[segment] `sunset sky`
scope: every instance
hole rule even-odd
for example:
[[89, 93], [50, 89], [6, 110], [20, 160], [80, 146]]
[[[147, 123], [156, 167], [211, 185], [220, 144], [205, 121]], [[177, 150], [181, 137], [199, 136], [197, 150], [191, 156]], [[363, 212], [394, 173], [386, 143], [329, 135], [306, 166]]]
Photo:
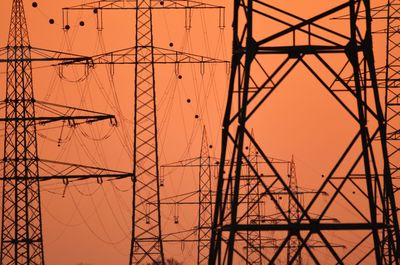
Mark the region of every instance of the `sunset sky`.
[[[35, 63], [33, 75], [35, 97], [39, 100], [104, 112], [117, 115], [118, 127], [113, 126], [107, 121], [72, 128], [62, 124], [38, 126], [39, 158], [104, 167], [128, 172], [132, 171], [133, 121], [133, 101], [134, 65], [112, 67], [101, 65], [90, 69], [85, 66], [53, 67], [50, 63]], [[65, 187], [61, 181], [45, 181], [41, 187], [44, 243], [44, 252], [47, 265], [76, 265], [81, 262], [92, 265], [128, 264], [131, 237], [132, 185], [130, 179], [99, 183], [94, 180], [76, 182]], [[312, 190], [322, 181], [321, 176], [328, 173], [356, 132], [356, 125], [339, 105], [303, 67], [297, 67], [252, 121], [256, 138], [269, 156], [289, 161], [293, 155], [296, 163], [299, 186]], [[210, 148], [210, 154], [218, 159], [220, 152], [221, 126], [226, 100], [229, 76], [229, 65], [220, 64], [205, 66], [205, 72], [201, 73], [199, 65], [182, 65], [178, 69], [170, 65], [156, 65], [156, 97], [160, 146], [159, 155], [161, 165], [199, 156], [202, 128], [206, 127]], [[25, 8], [32, 46], [84, 55], [92, 55], [135, 46], [135, 24], [133, 11], [104, 11], [104, 28], [101, 32], [96, 29], [96, 16], [90, 11], [74, 11], [69, 14], [71, 30], [63, 31], [62, 8], [84, 3], [84, 0], [37, 0], [38, 7], [34, 8], [31, 0], [24, 0]], [[214, 0], [212, 4], [226, 6], [225, 28], [219, 28], [219, 14], [217, 10], [194, 10], [191, 31], [186, 31], [184, 11], [179, 10], [156, 10], [153, 14], [154, 45], [230, 61], [232, 37], [231, 23], [232, 17], [232, 1]], [[198, 168], [166, 170], [164, 187], [159, 188], [165, 202], [177, 201], [176, 195], [194, 192], [198, 186]], [[162, 206], [162, 229], [165, 234], [193, 229], [197, 224], [197, 208], [193, 206], [168, 204]], [[344, 1], [286, 1], [270, 0], [270, 4], [278, 6], [305, 18], [315, 15]], [[176, 243], [165, 243], [165, 257], [173, 257], [187, 264], [193, 264], [197, 257], [197, 246], [193, 243], [178, 241], [189, 233], [178, 234]], [[2, 0], [0, 12], [0, 47], [6, 46], [10, 14], [11, 0]], [[376, 66], [382, 66], [384, 62], [384, 35], [376, 35], [374, 42], [376, 53]], [[4, 98], [6, 69], [4, 63], [0, 68], [0, 87]], [[261, 34], [276, 30], [274, 26], [260, 23], [257, 28]], [[385, 24], [378, 21], [374, 24], [376, 30], [383, 28]], [[379, 5], [387, 1], [372, 1], [372, 5]], [[345, 22], [335, 22], [341, 27], [346, 27]], [[187, 200], [196, 202], [197, 194]], [[277, 63], [271, 60], [271, 69]], [[176, 215], [179, 220], [179, 224], [174, 223]], [[54, 25], [48, 22], [54, 18]], [[340, 212], [340, 204], [335, 209]], [[214, 190], [216, 181], [213, 177]], [[193, 233], [191, 239], [197, 238]]]

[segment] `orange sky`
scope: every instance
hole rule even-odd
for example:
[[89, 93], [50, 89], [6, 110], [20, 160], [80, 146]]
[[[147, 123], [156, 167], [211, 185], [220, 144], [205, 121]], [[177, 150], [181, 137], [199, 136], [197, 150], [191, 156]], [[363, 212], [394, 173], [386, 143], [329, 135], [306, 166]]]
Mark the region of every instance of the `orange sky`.
[[[112, 69], [99, 65], [86, 76], [84, 66], [64, 68], [62, 81], [54, 67], [39, 68], [34, 70], [34, 87], [37, 99], [86, 108], [118, 115], [120, 127], [114, 128], [107, 122], [72, 129], [67, 127], [61, 134], [61, 129], [45, 130], [39, 129], [39, 153], [41, 157], [130, 171], [132, 167], [132, 138], [133, 66], [118, 66]], [[131, 184], [128, 179], [100, 185], [87, 180], [65, 190], [61, 182], [46, 182], [42, 185], [43, 225], [46, 264], [51, 265], [75, 265], [81, 262], [95, 265], [126, 264], [129, 259], [131, 215]], [[299, 185], [310, 188], [316, 188], [323, 174], [327, 173], [355, 133], [354, 124], [339, 106], [303, 68], [299, 66], [256, 116], [254, 123], [256, 137], [266, 150], [267, 155], [288, 160], [294, 154], [296, 160]], [[156, 71], [156, 81], [160, 147], [160, 165], [199, 155], [201, 128], [206, 125], [212, 155], [218, 157], [221, 134], [221, 118], [224, 111], [228, 77], [225, 64], [206, 68], [206, 73], [202, 77], [198, 66], [181, 67], [182, 79], [177, 79], [172, 66], [157, 66]], [[95, 17], [92, 12], [77, 12], [70, 15], [71, 29], [68, 33], [62, 32], [61, 8], [84, 2], [67, 0], [49, 1], [41, 0], [37, 9], [33, 8], [30, 1], [25, 1], [25, 6], [32, 46], [89, 55], [134, 46], [134, 16], [132, 11], [111, 11], [104, 15], [105, 29], [100, 33], [96, 30]], [[154, 11], [154, 45], [169, 48], [169, 43], [173, 43], [175, 49], [230, 60], [232, 6], [228, 5], [226, 12], [226, 28], [222, 32], [218, 27], [218, 13], [214, 11], [194, 12], [193, 27], [190, 32], [185, 31], [183, 11]], [[165, 179], [165, 187], [161, 188], [161, 198], [195, 190], [197, 186], [197, 170], [175, 171]], [[179, 206], [179, 225], [173, 224], [174, 206], [164, 206], [162, 210], [163, 228], [167, 232], [192, 228], [197, 224], [193, 218], [193, 207]], [[276, 0], [271, 2], [306, 18], [344, 1], [290, 1], [289, 5]], [[173, 257], [192, 265], [196, 257], [196, 245], [188, 243], [166, 244], [166, 257]], [[3, 0], [0, 16], [0, 46], [6, 45], [11, 0]], [[382, 64], [383, 36], [376, 37], [377, 64]], [[5, 82], [5, 66], [0, 65], [0, 86], [4, 92]], [[213, 4], [224, 4], [229, 1], [216, 0]], [[61, 146], [56, 146], [60, 135], [63, 140]], [[47, 23], [51, 17], [57, 22], [53, 25]], [[78, 25], [80, 21], [86, 22], [84, 28]], [[268, 25], [259, 25], [269, 31]]]

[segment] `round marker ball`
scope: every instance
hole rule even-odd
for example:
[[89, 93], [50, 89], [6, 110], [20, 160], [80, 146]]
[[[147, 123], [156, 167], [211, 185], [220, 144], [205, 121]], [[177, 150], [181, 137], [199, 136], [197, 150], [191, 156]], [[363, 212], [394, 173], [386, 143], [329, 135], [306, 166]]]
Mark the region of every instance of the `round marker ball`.
[[80, 26], [84, 26], [85, 24], [85, 22], [84, 21], [80, 21], [79, 24]]
[[49, 19], [49, 24], [54, 24], [55, 23], [54, 19]]
[[178, 75], [178, 78], [181, 79], [182, 79], [182, 75]]
[[191, 99], [187, 99], [187, 103], [191, 103]]
[[96, 14], [98, 13], [98, 9], [96, 7], [94, 10], [93, 8], [93, 13]]
[[65, 25], [65, 29], [68, 30], [70, 29], [70, 25], [66, 24], [68, 25]]
[[213, 145], [209, 145], [209, 148], [212, 149], [213, 147]]
[[164, 1], [160, 1], [160, 5], [164, 5]]
[[173, 47], [174, 44], [171, 42], [169, 44], [170, 47]]
[[36, 8], [37, 6], [38, 8], [38, 3], [36, 2], [32, 2], [32, 7]]
[[199, 117], [199, 115], [196, 114], [195, 117], [197, 120]]

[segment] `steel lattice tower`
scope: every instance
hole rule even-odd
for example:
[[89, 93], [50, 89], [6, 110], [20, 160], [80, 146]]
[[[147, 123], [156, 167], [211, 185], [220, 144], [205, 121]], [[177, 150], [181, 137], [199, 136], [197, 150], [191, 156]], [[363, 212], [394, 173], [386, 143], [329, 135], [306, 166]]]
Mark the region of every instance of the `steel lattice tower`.
[[[299, 248], [300, 244], [299, 240], [295, 237], [291, 237], [288, 243], [287, 250], [287, 263], [289, 263], [295, 255], [294, 262], [291, 264], [298, 265], [302, 264], [301, 253], [296, 256], [297, 251]], [[294, 160], [293, 156], [289, 166], [289, 175], [288, 173], [289, 181], [289, 188], [295, 197], [298, 202], [299, 200], [299, 191], [297, 181], [296, 168]], [[288, 198], [288, 213], [289, 219], [295, 222], [300, 220], [300, 212], [298, 206], [290, 195]]]
[[199, 207], [198, 230], [198, 256], [197, 264], [202, 265], [207, 264], [209, 251], [209, 242], [211, 234], [210, 229], [212, 222], [212, 195], [210, 157], [206, 129], [203, 127], [203, 131], [201, 143], [201, 148], [199, 160], [200, 164], [199, 171]]
[[[253, 224], [260, 223], [261, 217], [261, 207], [262, 205], [259, 186], [257, 184], [257, 179], [252, 172], [252, 168], [258, 169], [258, 154], [251, 142], [248, 147], [248, 154], [247, 154], [249, 165], [244, 166], [244, 175], [246, 179], [245, 185], [242, 189], [244, 194], [248, 194], [247, 198], [246, 209], [246, 219], [248, 225]], [[261, 231], [246, 231], [246, 254], [247, 264], [262, 265], [262, 254], [261, 256], [262, 244]]]
[[[59, 64], [86, 61], [90, 58], [67, 53], [32, 47], [30, 43], [26, 18], [24, 9], [23, 0], [13, 0], [8, 42], [6, 48], [0, 48], [0, 55], [6, 54], [7, 58], [0, 58], [0, 63], [7, 62], [6, 85], [6, 99], [0, 103], [5, 105], [5, 117], [0, 120], [5, 123], [4, 140], [3, 174], [1, 178], [3, 182], [2, 213], [1, 264], [19, 265], [32, 264], [44, 265], [40, 194], [40, 182], [55, 179], [63, 180], [66, 185], [69, 181], [95, 178], [100, 182], [103, 177], [121, 178], [126, 177], [132, 177], [132, 173], [111, 170], [63, 162], [39, 159], [37, 143], [37, 125], [45, 126], [50, 123], [60, 121], [69, 121], [74, 126], [78, 126], [82, 123], [90, 123], [106, 119], [115, 120], [113, 115], [45, 102], [37, 100], [34, 95], [32, 72], [32, 62], [37, 61], [43, 62], [52, 61], [59, 61]], [[37, 116], [35, 111], [38, 107], [43, 115]]]
[[[307, 19], [260, 0], [237, 0], [234, 5], [233, 36], [233, 52], [230, 85], [223, 125], [221, 161], [230, 160], [229, 167], [224, 175], [224, 167], [220, 166], [212, 234], [209, 264], [232, 264], [243, 261], [243, 256], [235, 245], [236, 237], [247, 231], [280, 231], [284, 236], [273, 253], [262, 252], [270, 265], [286, 258], [284, 252], [293, 236], [300, 241], [299, 249], [293, 255], [289, 263], [294, 263], [298, 256], [307, 254], [314, 264], [325, 264], [329, 262], [340, 264], [372, 263], [383, 264], [388, 260], [393, 264], [400, 264], [400, 242], [399, 225], [388, 156], [384, 114], [378, 89], [372, 46], [370, 2], [359, 0], [344, 1], [333, 8]], [[317, 192], [304, 207], [290, 188], [282, 173], [271, 163], [266, 154], [246, 126], [253, 121], [256, 112], [268, 101], [270, 96], [298, 64], [308, 70], [349, 116], [356, 133], [341, 155], [333, 163]], [[244, 144], [249, 140], [259, 153], [261, 162], [266, 164], [276, 177], [266, 178], [252, 166], [252, 170], [257, 179], [263, 196], [269, 199], [279, 211], [280, 215], [276, 224], [248, 224], [243, 221], [240, 205], [243, 201], [240, 192], [243, 161], [250, 164], [245, 155]], [[272, 189], [283, 189], [298, 207], [300, 218], [294, 223], [272, 194]], [[333, 236], [340, 233], [346, 237], [346, 230], [358, 235], [344, 253], [333, 248]], [[335, 222], [326, 217], [340, 201], [345, 202], [345, 209], [352, 212], [352, 218], [341, 217]], [[345, 28], [335, 27], [329, 18], [345, 12], [349, 17]], [[329, 252], [324, 256], [312, 250], [312, 240], [319, 240]], [[347, 195], [349, 188], [357, 189], [360, 194], [356, 200]], [[323, 202], [321, 194], [331, 190], [328, 201], [317, 208], [317, 202]], [[281, 25], [277, 29], [260, 27], [258, 23], [273, 23]], [[268, 66], [274, 60], [280, 62]], [[391, 257], [386, 259], [384, 252]], [[338, 64], [344, 66], [338, 70]]]
[[[386, 130], [386, 135], [390, 169], [393, 180], [394, 191], [397, 197], [397, 208], [400, 201], [400, 135], [400, 34], [399, 30], [400, 24], [400, 2], [397, 0], [389, 0], [387, 6], [386, 50], [385, 80], [384, 85], [386, 94], [385, 95], [385, 100], [386, 106], [385, 110]], [[393, 253], [388, 253], [389, 249], [385, 250], [385, 255], [388, 259], [386, 263], [390, 264]], [[397, 211], [397, 218], [399, 218], [400, 211]]]
[[130, 264], [140, 264], [145, 260], [150, 258], [153, 262], [164, 261], [164, 256], [161, 235], [160, 213], [159, 174], [157, 132], [157, 125], [155, 100], [154, 71], [152, 21], [151, 0], [137, 0], [136, 4], [138, 8], [136, 14], [136, 45], [135, 49], [136, 59], [135, 69], [134, 134], [134, 142], [133, 171], [134, 176], [133, 189], [134, 194], [133, 199], [133, 214], [132, 241], [130, 259]]
[[30, 60], [30, 44], [22, 0], [14, 0], [12, 6], [12, 12], [9, 32], [7, 57], [12, 60], [7, 64], [6, 97], [6, 114], [4, 144], [4, 175], [5, 179], [3, 183], [2, 226], [1, 258], [2, 264], [44, 264], [40, 199], [38, 163], [34, 98], [32, 84], [32, 66]]
[[158, 154], [157, 131], [155, 75], [154, 66], [158, 64], [165, 64], [196, 63], [200, 64], [217, 63], [225, 63], [225, 61], [215, 59], [157, 47], [153, 45], [152, 10], [161, 9], [178, 9], [185, 10], [187, 18], [185, 28], [190, 29], [190, 13], [192, 9], [200, 9], [204, 8], [223, 9], [222, 7], [194, 1], [170, 0], [161, 1], [147, 0], [113, 0], [109, 1], [96, 1], [63, 9], [63, 25], [68, 25], [68, 10], [92, 10], [98, 15], [98, 29], [103, 30], [102, 10], [134, 10], [136, 14], [136, 41], [135, 46], [129, 48], [94, 56], [91, 61], [95, 64], [135, 64], [134, 99], [134, 143], [133, 166], [134, 177], [133, 192], [133, 209], [132, 236], [130, 258], [130, 264], [164, 263], [160, 217], [160, 195], [159, 190], [160, 182]]

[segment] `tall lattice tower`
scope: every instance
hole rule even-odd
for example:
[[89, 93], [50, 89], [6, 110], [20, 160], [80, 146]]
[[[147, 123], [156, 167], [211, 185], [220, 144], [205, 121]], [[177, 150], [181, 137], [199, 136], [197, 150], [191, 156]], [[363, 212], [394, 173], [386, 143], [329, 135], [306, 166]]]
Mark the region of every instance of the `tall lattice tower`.
[[[295, 257], [292, 264], [298, 265], [302, 265], [301, 252], [297, 256], [296, 253], [299, 249], [300, 243], [299, 239], [295, 237], [291, 237], [288, 242], [287, 249], [287, 263], [289, 264], [294, 256]], [[300, 202], [296, 171], [296, 166], [294, 161], [294, 157], [292, 155], [292, 160], [290, 161], [288, 174], [289, 180], [289, 188], [298, 201]], [[288, 198], [288, 213], [289, 219], [293, 222], [297, 222], [300, 218], [300, 212], [298, 206], [290, 195]]]
[[[400, 24], [400, 2], [395, 0], [389, 0], [387, 6], [386, 15], [387, 13], [386, 44], [386, 58], [384, 86], [386, 92], [385, 97], [386, 109], [385, 107], [386, 133], [390, 169], [393, 180], [394, 190], [397, 200], [397, 208], [400, 201], [400, 49], [399, 45], [400, 41], [400, 34], [399, 30]], [[393, 256], [393, 254], [385, 253], [387, 257]], [[400, 217], [400, 211], [398, 211], [396, 216]], [[381, 11], [379, 15], [383, 15]]]
[[160, 184], [159, 171], [157, 132], [155, 72], [154, 68], [156, 64], [165, 64], [196, 63], [200, 64], [217, 63], [226, 63], [224, 61], [153, 46], [153, 40], [152, 11], [157, 10], [181, 9], [186, 12], [187, 21], [186, 28], [190, 28], [191, 13], [193, 9], [223, 9], [223, 7], [194, 1], [167, 0], [163, 1], [143, 0], [126, 1], [122, 0], [113, 0], [111, 1], [98, 1], [76, 6], [63, 8], [64, 25], [69, 27], [68, 14], [69, 10], [93, 10], [98, 17], [98, 29], [103, 30], [102, 11], [107, 10], [134, 10], [136, 14], [135, 46], [125, 49], [98, 55], [92, 58], [94, 64], [133, 64], [135, 68], [134, 93], [135, 97], [134, 106], [134, 138], [133, 171], [134, 172], [132, 237], [130, 257], [130, 264], [164, 263], [164, 254], [162, 240], [160, 210], [160, 195], [159, 188]]
[[4, 171], [2, 213], [2, 229], [1, 258], [2, 264], [44, 264], [40, 200], [39, 177], [36, 131], [35, 110], [35, 102], [33, 93], [31, 57], [30, 44], [24, 9], [23, 0], [13, 0], [7, 48], [7, 56], [10, 60], [7, 64], [6, 97], [5, 102], [6, 111], [4, 145]]
[[[279, 4], [274, 5], [264, 1], [247, 0], [243, 1], [234, 1], [233, 37], [233, 52], [230, 85], [223, 126], [221, 162], [230, 159], [229, 170], [220, 167], [213, 223], [209, 264], [232, 264], [244, 262], [244, 255], [236, 245], [239, 234], [248, 231], [275, 231], [283, 236], [278, 242], [276, 251], [263, 253], [270, 265], [286, 259], [286, 250], [292, 236], [301, 242], [298, 249], [289, 262], [294, 263], [298, 257], [308, 258], [315, 264], [385, 264], [388, 259], [391, 264], [400, 264], [400, 241], [399, 226], [387, 145], [385, 119], [377, 82], [372, 44], [370, 1], [366, 0], [359, 1], [353, 0], [345, 1], [310, 18], [303, 18], [298, 14], [284, 10]], [[256, 114], [271, 99], [270, 95], [274, 93], [299, 65], [315, 78], [351, 120], [349, 124], [355, 132], [341, 153], [327, 166], [328, 174], [323, 178], [316, 194], [304, 206], [291, 190], [286, 178], [271, 162], [261, 144], [252, 136], [248, 126], [254, 127]], [[243, 202], [240, 192], [243, 161], [249, 162], [245, 155], [244, 144], [247, 140], [251, 142], [259, 153], [261, 162], [267, 164], [274, 177], [266, 177], [255, 169], [251, 169], [257, 178], [261, 193], [278, 211], [277, 222], [273, 224], [248, 224], [244, 221], [240, 206]], [[298, 207], [300, 218], [294, 223], [273, 194], [273, 189], [282, 189]], [[332, 245], [336, 236], [348, 237], [348, 231], [352, 231], [352, 242], [346, 241], [347, 251], [336, 250]], [[324, 256], [311, 248], [314, 240], [320, 241], [327, 252]], [[346, 13], [350, 19], [337, 26], [329, 19]], [[359, 195], [356, 199], [351, 195], [350, 189], [355, 189]], [[336, 210], [339, 206], [344, 207], [348, 215]], [[259, 27], [260, 23], [275, 25], [269, 28]], [[333, 214], [337, 217], [335, 221], [326, 217]], [[326, 191], [328, 198], [321, 198]]]
[[[389, 165], [393, 181], [393, 186], [397, 207], [400, 203], [400, 155], [400, 76], [399, 72], [400, 68], [400, 58], [399, 54], [400, 50], [399, 44], [400, 38], [400, 33], [398, 29], [400, 26], [400, 21], [399, 17], [400, 11], [400, 2], [397, 0], [388, 0], [387, 5], [376, 8], [375, 16], [380, 20], [385, 19], [386, 23], [386, 28], [384, 31], [386, 35], [386, 58], [384, 70], [380, 72], [384, 74], [383, 82], [380, 82], [385, 91], [385, 110], [386, 132], [386, 141], [387, 141]], [[393, 253], [394, 249], [390, 248], [388, 243], [384, 243], [382, 250], [382, 254], [385, 259], [386, 264], [393, 264], [397, 253]], [[400, 211], [396, 211], [397, 218], [400, 218]], [[391, 235], [387, 235], [387, 240], [391, 241]]]
[[150, 257], [153, 262], [164, 261], [164, 256], [161, 238], [159, 179], [158, 145], [157, 138], [157, 126], [155, 98], [153, 51], [153, 38], [151, 0], [137, 0], [136, 23], [136, 43], [135, 50], [136, 58], [135, 71], [134, 134], [134, 143], [133, 170], [134, 178], [133, 189], [134, 193], [133, 200], [133, 209], [132, 240], [130, 264], [139, 264], [146, 259]]
[[[41, 101], [36, 99], [34, 95], [32, 72], [32, 62], [37, 61], [44, 62], [55, 61], [61, 64], [88, 60], [90, 58], [72, 54], [32, 47], [30, 44], [27, 24], [24, 9], [23, 0], [13, 0], [9, 36], [7, 46], [0, 49], [2, 55], [6, 52], [7, 59], [0, 58], [0, 63], [7, 62], [6, 85], [6, 96], [4, 102], [0, 102], [5, 106], [5, 117], [0, 120], [5, 123], [4, 140], [3, 176], [2, 217], [1, 255], [1, 264], [37, 264], [44, 265], [44, 260], [40, 197], [40, 181], [55, 179], [63, 180], [67, 185], [68, 181], [95, 178], [100, 182], [103, 177], [121, 178], [126, 177], [132, 177], [132, 173], [117, 171], [91, 166], [87, 166], [65, 162], [61, 162], [43, 159], [39, 159], [37, 143], [37, 125], [45, 126], [50, 123], [60, 121], [67, 121], [74, 126], [79, 126], [83, 123], [90, 123], [102, 120], [116, 120], [113, 115]], [[35, 111], [35, 107], [40, 109], [39, 117]]]
[[199, 205], [198, 228], [198, 245], [197, 264], [202, 265], [207, 264], [209, 251], [210, 229], [212, 222], [212, 196], [211, 173], [211, 169], [210, 165], [211, 161], [209, 151], [209, 145], [207, 139], [207, 134], [204, 126], [202, 137], [201, 148], [199, 160], [200, 164], [199, 171]]
[[[246, 209], [246, 213], [245, 215], [247, 224], [253, 224], [260, 223], [261, 217], [261, 213], [263, 204], [261, 199], [259, 186], [257, 184], [257, 180], [256, 176], [252, 172], [252, 168], [258, 170], [259, 167], [258, 162], [258, 153], [255, 149], [251, 142], [248, 147], [247, 155], [249, 164], [244, 163], [243, 172], [244, 170], [244, 177], [246, 180], [242, 189], [242, 193], [247, 195]], [[247, 231], [245, 236], [246, 240], [246, 258], [248, 264], [261, 265], [263, 264], [262, 259], [263, 258], [261, 254], [263, 245], [262, 239], [262, 235], [260, 230], [256, 230], [254, 231]]]

